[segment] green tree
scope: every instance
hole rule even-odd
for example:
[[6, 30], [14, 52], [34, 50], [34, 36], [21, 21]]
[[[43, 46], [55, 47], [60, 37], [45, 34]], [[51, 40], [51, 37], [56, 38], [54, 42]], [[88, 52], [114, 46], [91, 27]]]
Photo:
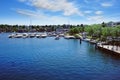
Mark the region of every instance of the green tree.
[[106, 27], [106, 25], [103, 21], [102, 26], [102, 27]]
[[76, 28], [71, 28], [69, 32], [71, 35], [78, 34], [79, 32], [79, 28], [75, 27]]

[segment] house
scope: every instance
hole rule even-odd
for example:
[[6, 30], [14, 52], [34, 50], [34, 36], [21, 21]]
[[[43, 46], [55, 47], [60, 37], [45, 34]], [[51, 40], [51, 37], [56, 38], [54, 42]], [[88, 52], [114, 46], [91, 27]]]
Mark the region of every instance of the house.
[[61, 33], [68, 32], [70, 30], [67, 28], [57, 28], [56, 31], [56, 33]]
[[70, 29], [70, 25], [63, 25], [61, 28], [61, 26], [57, 28], [56, 29], [56, 33], [64, 33], [69, 31]]
[[120, 25], [120, 22], [111, 22], [113, 21], [107, 23], [108, 28], [109, 27], [114, 27]]

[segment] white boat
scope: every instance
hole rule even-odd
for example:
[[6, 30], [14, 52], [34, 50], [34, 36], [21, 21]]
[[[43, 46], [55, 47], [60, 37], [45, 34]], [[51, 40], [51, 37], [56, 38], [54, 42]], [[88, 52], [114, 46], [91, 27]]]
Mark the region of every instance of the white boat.
[[64, 36], [65, 39], [75, 39], [75, 37], [73, 36]]
[[55, 40], [59, 40], [60, 38], [58, 34], [55, 38]]
[[53, 33], [52, 36], [56, 36], [58, 34]]
[[32, 38], [36, 37], [35, 36], [35, 33], [29, 33], [29, 37]]
[[21, 34], [17, 34], [16, 33], [15, 38], [22, 38], [23, 35]]
[[65, 39], [69, 39], [69, 36], [64, 36]]
[[90, 42], [90, 39], [86, 39], [88, 38], [84, 39], [83, 40], [83, 41]]
[[60, 37], [64, 37], [64, 34], [59, 34]]
[[42, 39], [43, 38], [46, 38], [48, 36], [46, 35], [48, 34], [45, 33], [41, 34]]
[[41, 38], [41, 34], [36, 34], [36, 38]]
[[7, 36], [10, 38], [14, 38], [15, 36], [15, 34], [12, 34]]
[[30, 36], [26, 33], [23, 33], [22, 36], [22, 38], [28, 38]]
[[90, 43], [95, 44], [98, 42], [95, 40], [91, 40]]

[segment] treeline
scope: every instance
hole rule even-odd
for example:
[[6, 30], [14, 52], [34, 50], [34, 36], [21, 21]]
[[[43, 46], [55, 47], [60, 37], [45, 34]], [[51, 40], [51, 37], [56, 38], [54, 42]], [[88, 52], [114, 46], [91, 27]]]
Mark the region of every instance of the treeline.
[[[58, 28], [62, 28], [66, 29], [67, 28], [71, 28], [75, 26], [72, 25], [64, 25], [66, 24], [60, 25], [43, 25], [45, 26], [37, 25], [32, 25], [28, 26], [24, 25], [13, 25], [1, 24], [0, 27], [0, 32], [42, 32], [46, 31], [49, 32], [54, 31]], [[81, 26], [82, 25], [77, 25], [77, 27]]]
[[24, 25], [6, 25], [8, 24], [4, 25], [2, 25], [4, 24], [0, 25], [0, 32], [37, 32], [50, 31], [54, 31], [54, 26], [46, 26], [32, 25], [28, 26]]
[[80, 33], [86, 32], [88, 34], [86, 34], [89, 38], [93, 39], [97, 39], [103, 41], [107, 39], [107, 37], [120, 37], [120, 26], [110, 27], [108, 27], [103, 24], [93, 24], [95, 25], [91, 25], [82, 27], [75, 27], [70, 29], [69, 34], [74, 35]]
[[103, 27], [100, 25], [93, 25], [85, 28], [85, 32], [89, 33], [86, 35], [93, 37], [91, 38], [97, 39], [101, 41], [103, 41], [107, 40], [108, 37], [115, 38], [120, 37], [120, 26], [110, 27]]

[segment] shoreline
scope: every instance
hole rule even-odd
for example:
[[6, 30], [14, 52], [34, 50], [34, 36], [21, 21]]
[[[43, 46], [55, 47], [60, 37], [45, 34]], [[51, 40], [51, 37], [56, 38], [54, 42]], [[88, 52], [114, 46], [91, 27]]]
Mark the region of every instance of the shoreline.
[[120, 46], [107, 45], [97, 44], [97, 48], [100, 50], [111, 53], [115, 54], [113, 53], [118, 54], [120, 55]]
[[110, 45], [106, 45], [102, 44], [102, 41], [101, 43], [97, 43], [97, 41], [96, 40], [84, 39], [82, 40], [90, 43], [93, 44], [95, 44], [95, 48], [96, 48], [102, 51], [114, 54], [119, 54], [120, 56], [120, 46]]
[[[105, 44], [102, 44], [102, 42], [99, 43], [97, 43], [97, 41], [96, 40], [91, 40], [87, 38], [85, 39], [82, 38], [82, 41], [88, 42], [96, 45], [95, 46], [97, 49], [101, 50], [101, 51], [108, 52], [108, 53], [115, 53], [115, 54], [119, 54], [120, 55], [120, 46], [115, 46], [115, 45], [105, 45]], [[36, 37], [39, 38], [40, 35], [40, 39], [42, 37], [43, 34], [40, 34], [40, 33], [38, 34], [36, 33], [36, 36], [35, 33], [32, 33], [31, 34], [29, 33], [29, 34], [27, 33], [25, 34], [25, 33], [19, 33], [16, 38], [27, 38], [29, 35], [30, 37], [32, 36], [32, 37]], [[68, 36], [68, 35], [65, 35], [63, 36], [65, 39], [78, 39], [73, 36]], [[11, 36], [9, 35], [9, 38], [13, 38], [12, 36], [14, 36], [14, 35], [11, 35]], [[46, 38], [48, 36], [49, 37], [47, 34], [46, 35], [44, 34]], [[34, 34], [33, 36], [32, 34]], [[56, 36], [57, 34], [55, 35]], [[53, 36], [53, 35], [50, 35]], [[22, 34], [22, 35], [21, 34]], [[15, 38], [15, 37], [14, 37]], [[81, 39], [81, 38], [80, 39]]]

